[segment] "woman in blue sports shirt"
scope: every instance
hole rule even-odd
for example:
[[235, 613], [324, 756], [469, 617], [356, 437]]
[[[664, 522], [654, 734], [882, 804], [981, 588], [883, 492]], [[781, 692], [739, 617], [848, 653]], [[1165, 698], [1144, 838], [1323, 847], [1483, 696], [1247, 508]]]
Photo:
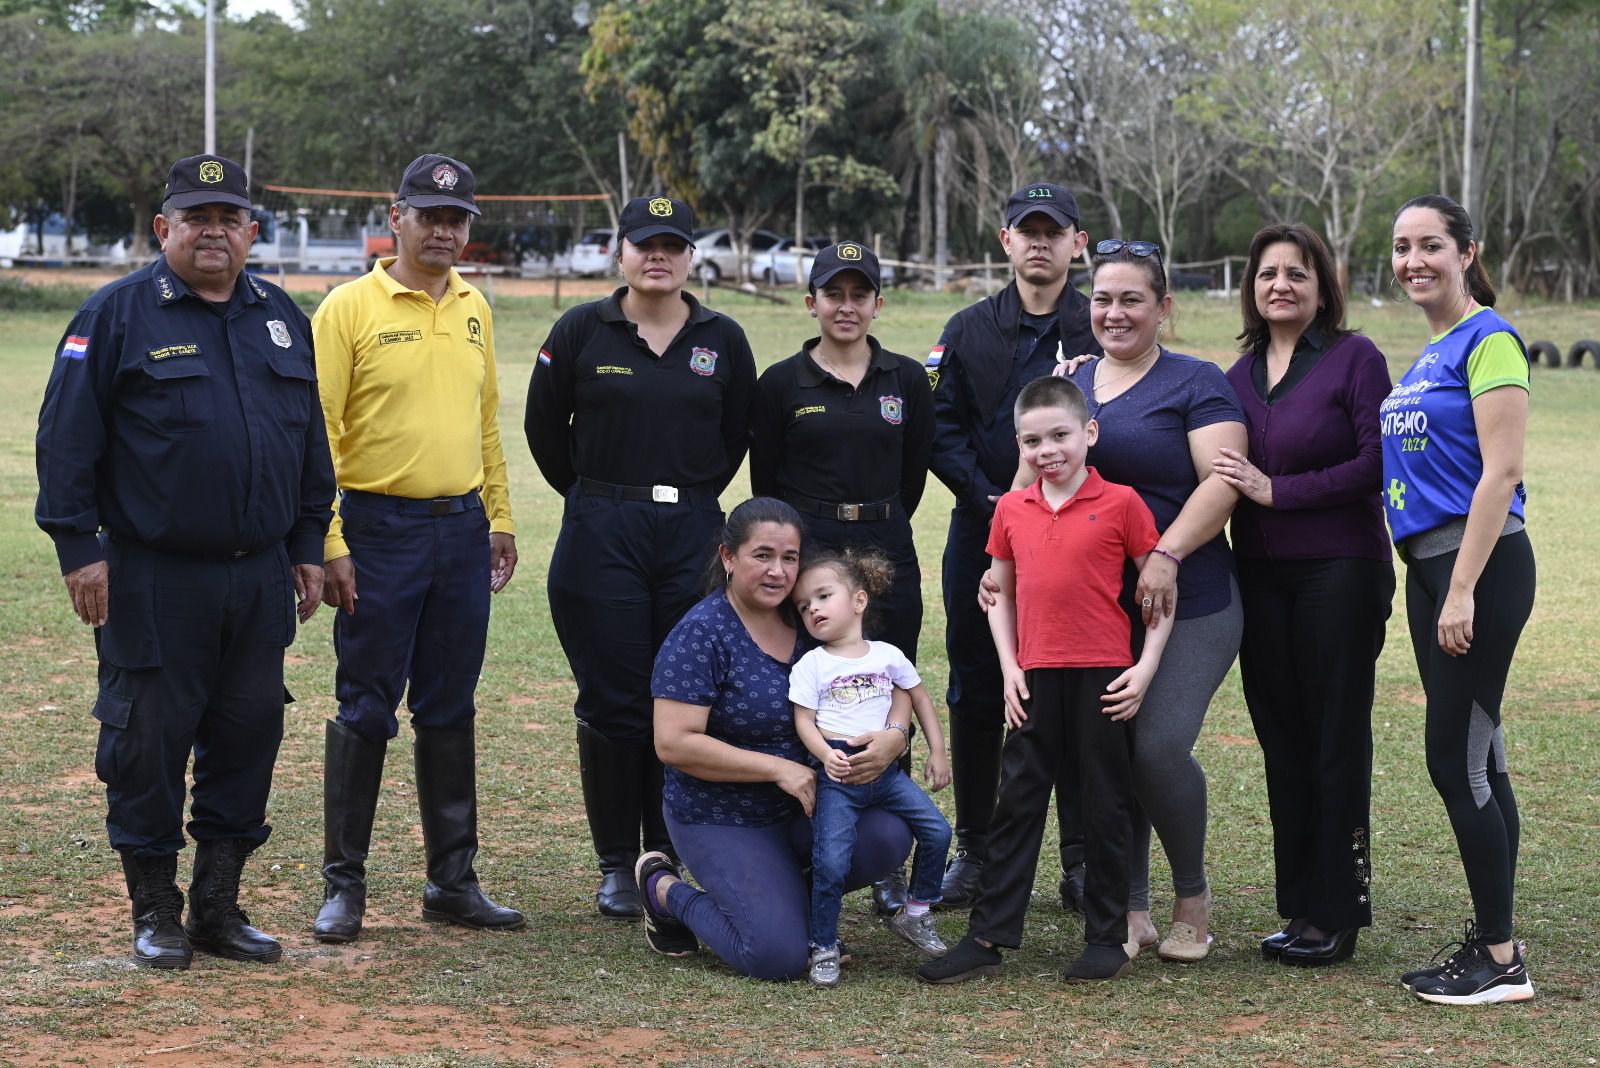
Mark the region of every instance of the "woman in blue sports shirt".
[[1533, 604], [1536, 566], [1524, 523], [1523, 453], [1529, 398], [1529, 365], [1525, 345], [1510, 324], [1493, 310], [1496, 295], [1481, 264], [1468, 213], [1447, 197], [1431, 193], [1408, 201], [1393, 220], [1392, 267], [1398, 285], [1427, 316], [1431, 336], [1424, 351], [1381, 406], [1385, 507], [1396, 546], [1407, 564], [1406, 601], [1412, 641], [1426, 696], [1426, 754], [1430, 775], [1446, 807], [1463, 861], [1475, 911], [1459, 949], [1443, 965], [1406, 973], [1401, 982], [1422, 1000], [1449, 1005], [1528, 1000], [1534, 992], [1512, 931], [1513, 881], [1519, 841], [1519, 818], [1507, 770], [1500, 706], [1515, 647]]

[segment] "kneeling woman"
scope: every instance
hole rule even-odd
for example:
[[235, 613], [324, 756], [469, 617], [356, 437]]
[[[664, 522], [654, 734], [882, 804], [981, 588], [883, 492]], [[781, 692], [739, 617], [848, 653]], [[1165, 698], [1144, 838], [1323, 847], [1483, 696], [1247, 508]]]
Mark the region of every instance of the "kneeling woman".
[[[801, 552], [802, 522], [792, 506], [769, 498], [756, 498], [734, 508], [723, 531], [714, 572], [716, 588], [675, 626], [657, 657], [653, 680], [656, 753], [667, 767], [664, 792], [666, 821], [673, 845], [703, 890], [689, 886], [662, 852], [642, 855], [636, 873], [646, 904], [646, 938], [652, 950], [671, 956], [687, 955], [702, 941], [733, 968], [754, 978], [784, 979], [807, 973], [809, 894], [804, 868], [810, 861], [815, 775], [795, 730], [788, 682], [791, 667], [810, 644], [789, 608]], [[910, 850], [912, 835], [902, 820], [876, 809], [863, 812], [847, 888], [863, 887], [901, 866]], [[891, 727], [851, 740], [866, 750], [853, 756], [851, 782], [874, 780], [906, 747], [910, 708], [902, 696], [890, 716]]]

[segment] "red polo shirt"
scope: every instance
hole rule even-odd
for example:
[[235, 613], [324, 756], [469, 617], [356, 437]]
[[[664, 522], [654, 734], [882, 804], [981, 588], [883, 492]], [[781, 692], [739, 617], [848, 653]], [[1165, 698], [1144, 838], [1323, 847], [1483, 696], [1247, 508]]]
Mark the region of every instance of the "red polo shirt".
[[1118, 601], [1123, 586], [1125, 561], [1150, 552], [1159, 539], [1150, 510], [1132, 488], [1102, 480], [1092, 465], [1082, 486], [1059, 510], [1052, 510], [1043, 497], [1040, 483], [1006, 493], [997, 503], [987, 550], [993, 558], [1015, 562], [1018, 627], [1018, 663], [1024, 668], [1131, 667], [1130, 622]]

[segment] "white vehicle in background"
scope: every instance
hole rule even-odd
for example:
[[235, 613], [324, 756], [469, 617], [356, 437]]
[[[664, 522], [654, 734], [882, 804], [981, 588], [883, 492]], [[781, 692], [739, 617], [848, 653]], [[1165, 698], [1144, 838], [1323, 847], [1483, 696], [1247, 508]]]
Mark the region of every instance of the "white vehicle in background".
[[[739, 275], [739, 257], [735, 248], [733, 232], [727, 228], [707, 228], [696, 232], [691, 263], [691, 273], [713, 283], [726, 279], [737, 279]], [[780, 236], [766, 230], [757, 230], [752, 234], [747, 252], [754, 260], [781, 240]], [[759, 278], [759, 272], [753, 269], [752, 275]]]
[[768, 285], [794, 285], [798, 279], [808, 278], [814, 259], [814, 254], [832, 243], [827, 236], [812, 235], [798, 246], [792, 237], [782, 239], [753, 261], [752, 274]]
[[593, 229], [588, 231], [573, 245], [570, 253], [569, 268], [572, 273], [579, 276], [602, 276], [610, 270], [612, 258], [612, 243], [615, 238], [614, 232], [607, 229]]

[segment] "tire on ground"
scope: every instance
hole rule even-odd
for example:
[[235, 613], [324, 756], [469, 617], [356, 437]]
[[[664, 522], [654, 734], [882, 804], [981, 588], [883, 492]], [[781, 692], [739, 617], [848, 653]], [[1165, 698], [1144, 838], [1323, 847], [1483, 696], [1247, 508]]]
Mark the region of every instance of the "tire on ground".
[[1597, 369], [1600, 369], [1600, 340], [1590, 339], [1583, 339], [1574, 343], [1567, 353], [1566, 364], [1569, 368], [1577, 368], [1582, 366], [1584, 355], [1588, 354]]
[[1542, 359], [1545, 366], [1553, 368], [1561, 367], [1561, 355], [1559, 347], [1554, 342], [1547, 340], [1541, 340], [1533, 343], [1529, 348], [1529, 357], [1531, 366], [1538, 366]]

